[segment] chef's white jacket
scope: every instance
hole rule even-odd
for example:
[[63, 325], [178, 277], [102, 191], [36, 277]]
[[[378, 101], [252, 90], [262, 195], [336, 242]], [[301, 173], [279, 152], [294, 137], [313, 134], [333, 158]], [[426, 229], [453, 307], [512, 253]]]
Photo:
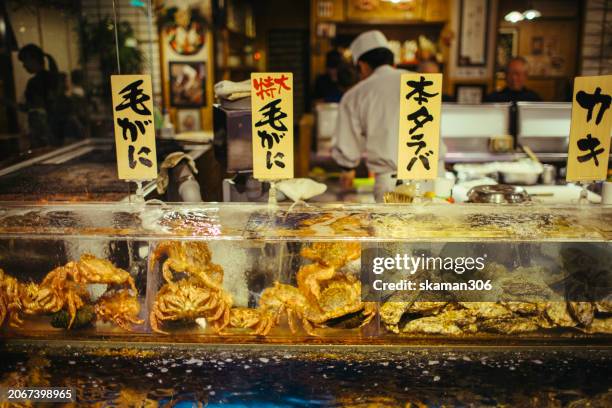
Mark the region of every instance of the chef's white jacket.
[[390, 173], [395, 173], [397, 169], [400, 87], [400, 76], [408, 71], [397, 69], [388, 65], [384, 65], [379, 67], [367, 78], [357, 84], [344, 94], [340, 102], [332, 152], [332, 157], [341, 166], [349, 168], [357, 167], [364, 152], [369, 170], [377, 174]]
[[[397, 173], [399, 120], [400, 84], [401, 75], [409, 71], [394, 68], [389, 65], [384, 65], [379, 67], [367, 78], [356, 85], [344, 94], [340, 102], [332, 152], [333, 159], [341, 166], [349, 168], [357, 167], [364, 152], [369, 170], [377, 174]], [[443, 170], [445, 148], [441, 142], [440, 149], [440, 158]]]

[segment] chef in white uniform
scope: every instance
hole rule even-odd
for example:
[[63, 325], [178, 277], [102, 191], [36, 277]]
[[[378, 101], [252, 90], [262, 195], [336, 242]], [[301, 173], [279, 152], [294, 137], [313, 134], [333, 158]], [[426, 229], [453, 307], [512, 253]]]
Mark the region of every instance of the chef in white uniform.
[[[361, 33], [352, 43], [350, 47], [354, 63], [358, 65], [360, 76], [360, 82], [344, 94], [340, 102], [332, 152], [332, 157], [345, 170], [342, 177], [343, 187], [351, 186], [355, 174], [354, 170], [359, 164], [363, 153], [365, 153], [368, 169], [375, 174], [375, 185], [374, 194], [377, 202], [382, 202], [384, 193], [394, 190], [397, 182], [395, 175], [397, 170], [399, 120], [400, 76], [409, 71], [393, 68], [394, 56], [383, 33], [376, 30]], [[444, 157], [441, 150], [440, 158]]]

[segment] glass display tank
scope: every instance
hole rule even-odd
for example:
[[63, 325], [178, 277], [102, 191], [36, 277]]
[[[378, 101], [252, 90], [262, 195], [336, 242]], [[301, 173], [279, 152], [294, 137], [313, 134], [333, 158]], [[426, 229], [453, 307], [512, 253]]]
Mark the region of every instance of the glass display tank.
[[73, 204], [39, 205], [5, 204], [0, 211], [0, 332], [4, 338], [111, 339], [149, 342], [363, 344], [398, 344], [409, 342], [529, 340], [607, 342], [612, 331], [611, 272], [612, 207], [516, 205], [331, 205], [294, 207], [247, 204], [170, 205], [132, 204]]

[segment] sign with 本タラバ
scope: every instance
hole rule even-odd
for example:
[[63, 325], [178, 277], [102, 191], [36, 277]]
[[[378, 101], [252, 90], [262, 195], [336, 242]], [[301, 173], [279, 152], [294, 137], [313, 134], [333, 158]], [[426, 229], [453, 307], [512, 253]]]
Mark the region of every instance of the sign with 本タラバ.
[[399, 120], [398, 157], [398, 179], [407, 180], [422, 180], [433, 179], [437, 178], [438, 166], [442, 85], [442, 74], [402, 74], [401, 79], [399, 108], [400, 114]]
[[575, 78], [567, 166], [567, 181], [590, 181], [605, 180], [607, 176], [608, 164], [610, 152], [610, 143], [612, 123], [612, 75], [604, 76], [580, 77]]
[[294, 174], [293, 151], [293, 78], [291, 73], [251, 73], [251, 82], [252, 128], [252, 143], [254, 174], [254, 178], [261, 180], [276, 180], [293, 178]]
[[112, 75], [111, 80], [113, 111], [118, 171], [118, 178], [125, 180], [151, 180], [157, 177], [156, 145], [153, 113], [152, 84], [150, 75]]

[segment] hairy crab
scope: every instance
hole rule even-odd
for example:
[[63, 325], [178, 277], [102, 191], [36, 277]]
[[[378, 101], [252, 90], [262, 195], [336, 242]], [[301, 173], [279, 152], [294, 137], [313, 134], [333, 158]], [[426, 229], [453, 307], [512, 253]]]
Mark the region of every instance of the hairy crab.
[[353, 314], [360, 314], [363, 318], [356, 326], [361, 327], [369, 323], [376, 314], [376, 307], [371, 302], [361, 302], [361, 283], [357, 281], [351, 281], [345, 278], [338, 278], [333, 281], [322, 290], [318, 302], [313, 302], [296, 287], [276, 282], [274, 286], [263, 291], [260, 299], [259, 308], [265, 311], [274, 313], [279, 316], [286, 311], [289, 326], [292, 333], [297, 333], [296, 319], [300, 321], [304, 329], [309, 335], [317, 336], [315, 328], [329, 326], [333, 320], [340, 319]]
[[194, 320], [203, 316], [218, 334], [229, 324], [232, 300], [225, 292], [216, 290], [205, 285], [194, 276], [177, 282], [169, 282], [163, 285], [157, 294], [150, 316], [151, 327], [156, 333], [167, 334], [169, 333], [161, 329], [161, 322], [168, 321]]
[[[128, 296], [132, 298], [131, 302], [137, 302], [136, 295], [137, 291], [134, 280], [128, 272], [115, 266], [111, 261], [98, 258], [90, 254], [85, 254], [77, 261], [72, 261], [62, 266], [57, 267], [47, 274], [40, 284], [31, 282], [19, 286], [18, 295], [18, 302], [13, 302], [14, 315], [12, 315], [11, 325], [18, 326], [23, 323], [18, 313], [22, 312], [31, 315], [54, 313], [67, 308], [70, 319], [67, 328], [72, 328], [78, 310], [91, 300], [86, 285], [91, 284], [105, 284], [111, 286], [119, 286], [125, 293], [124, 297]], [[128, 294], [131, 289], [133, 295]]]
[[330, 281], [336, 274], [338, 269], [343, 267], [350, 262], [359, 258], [361, 254], [361, 247], [360, 243], [344, 242], [322, 243], [317, 242], [305, 247], [300, 252], [303, 257], [314, 262], [303, 266], [298, 270], [297, 277], [297, 283], [298, 287], [306, 297], [315, 302], [319, 300], [322, 287], [326, 281]]
[[111, 294], [107, 293], [102, 296], [97, 302], [95, 306], [95, 310], [96, 316], [104, 322], [111, 321], [121, 328], [127, 331], [133, 331], [132, 325], [144, 324], [143, 320], [138, 318], [140, 311], [140, 304], [137, 298], [129, 294], [128, 290], [121, 290]]
[[221, 266], [213, 263], [211, 253], [205, 242], [164, 241], [157, 246], [150, 259], [150, 266], [154, 267], [156, 263], [165, 257], [161, 269], [165, 281], [158, 293], [150, 317], [151, 327], [155, 332], [168, 334], [161, 329], [161, 321], [193, 320], [203, 317], [219, 334], [230, 322], [230, 310], [233, 302], [231, 298], [222, 287], [224, 273]]
[[0, 268], [0, 328], [8, 315], [9, 319], [9, 325], [14, 327], [19, 326], [22, 322], [19, 316], [18, 312], [21, 308], [20, 295], [20, 284], [16, 279], [8, 275]]
[[162, 267], [162, 274], [166, 282], [172, 282], [176, 280], [174, 274], [179, 273], [183, 273], [189, 276], [196, 276], [208, 286], [212, 288], [220, 289], [223, 281], [223, 269], [218, 265], [211, 262], [212, 256], [207, 244], [203, 242], [164, 241], [157, 246], [152, 255], [149, 262], [152, 269], [159, 260], [165, 257]]
[[276, 316], [267, 310], [243, 307], [235, 307], [230, 310], [229, 327], [239, 329], [252, 329], [252, 334], [266, 336], [278, 321], [278, 316]]

